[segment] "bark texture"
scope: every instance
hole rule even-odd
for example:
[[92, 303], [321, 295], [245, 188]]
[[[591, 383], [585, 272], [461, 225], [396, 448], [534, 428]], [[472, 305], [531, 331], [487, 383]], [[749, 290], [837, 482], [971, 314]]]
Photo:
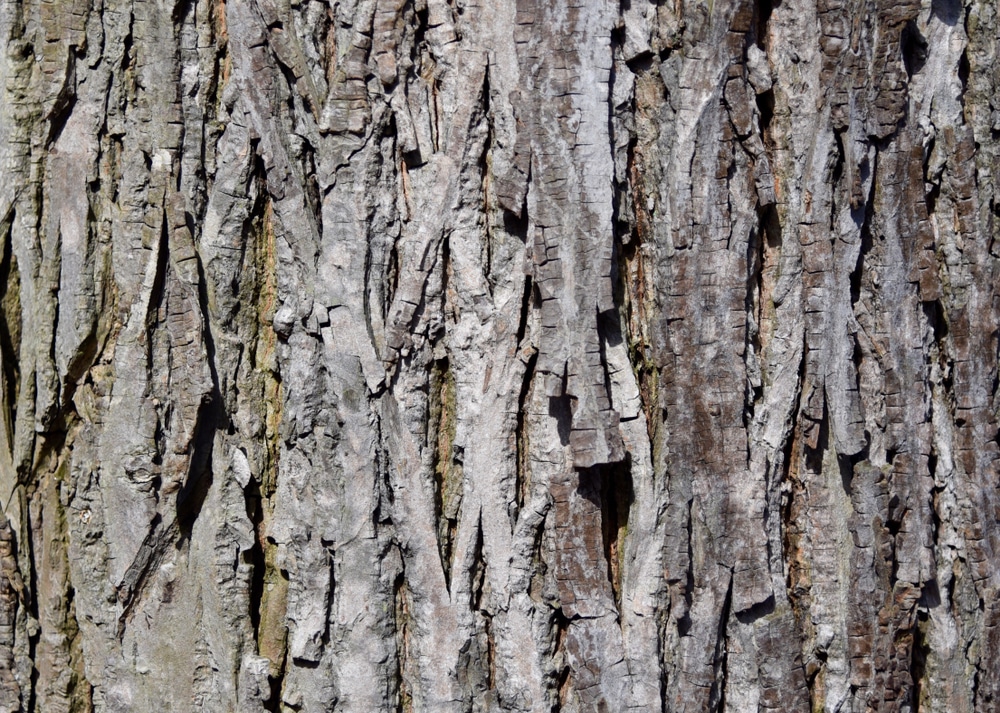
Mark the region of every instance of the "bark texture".
[[1000, 312], [1000, 21], [993, 0], [0, 0], [0, 506], [0, 711], [443, 711], [919, 711], [1000, 711], [1000, 502], [998, 364]]

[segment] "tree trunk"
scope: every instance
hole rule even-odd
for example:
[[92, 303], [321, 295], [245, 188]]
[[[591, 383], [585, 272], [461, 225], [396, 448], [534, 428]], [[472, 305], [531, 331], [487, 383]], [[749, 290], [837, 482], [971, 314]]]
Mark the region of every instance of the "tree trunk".
[[859, 711], [994, 711], [1000, 709], [1000, 524], [997, 335], [1000, 318], [1000, 26], [996, 2], [945, 0], [584, 0], [0, 0], [0, 239], [0, 711]]

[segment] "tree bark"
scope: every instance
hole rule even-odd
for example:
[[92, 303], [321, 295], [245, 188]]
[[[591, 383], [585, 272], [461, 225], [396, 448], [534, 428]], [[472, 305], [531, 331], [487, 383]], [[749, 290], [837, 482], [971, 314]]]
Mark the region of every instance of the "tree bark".
[[58, 0], [0, 0], [0, 239], [0, 711], [922, 711], [996, 711], [1000, 705], [1000, 499], [998, 365], [1000, 310], [1000, 28], [997, 4], [986, 0], [583, 0]]

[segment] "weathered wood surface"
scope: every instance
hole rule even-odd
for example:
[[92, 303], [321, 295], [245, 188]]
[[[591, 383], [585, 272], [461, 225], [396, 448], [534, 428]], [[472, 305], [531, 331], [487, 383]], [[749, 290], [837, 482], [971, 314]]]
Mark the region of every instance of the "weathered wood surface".
[[0, 280], [0, 711], [949, 711], [1000, 710], [1000, 525], [997, 334], [1000, 323], [1000, 21], [988, 0], [620, 0], [328, 0], [0, 0]]

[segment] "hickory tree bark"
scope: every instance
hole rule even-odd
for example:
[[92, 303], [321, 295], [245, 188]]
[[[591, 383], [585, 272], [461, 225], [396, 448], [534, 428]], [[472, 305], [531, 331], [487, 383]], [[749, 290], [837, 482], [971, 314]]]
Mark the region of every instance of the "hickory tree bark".
[[996, 711], [1000, 705], [1000, 498], [998, 494], [998, 264], [1000, 228], [1000, 26], [992, 0], [496, 0], [0, 0], [0, 506], [0, 711], [922, 711]]

